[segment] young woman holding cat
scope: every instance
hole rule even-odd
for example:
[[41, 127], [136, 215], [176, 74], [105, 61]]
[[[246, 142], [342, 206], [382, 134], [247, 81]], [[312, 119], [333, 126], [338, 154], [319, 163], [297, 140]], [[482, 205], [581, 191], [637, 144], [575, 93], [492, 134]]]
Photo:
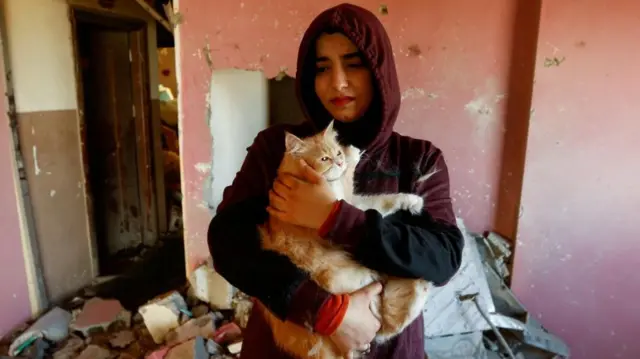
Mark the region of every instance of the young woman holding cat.
[[[216, 268], [231, 284], [257, 299], [275, 315], [332, 338], [344, 351], [357, 350], [367, 353], [365, 358], [406, 359], [425, 358], [422, 315], [391, 341], [379, 346], [369, 345], [380, 325], [369, 309], [370, 299], [381, 291], [381, 284], [374, 284], [352, 294], [334, 295], [323, 290], [286, 257], [262, 249], [257, 227], [271, 215], [290, 223], [317, 230], [321, 236], [343, 246], [362, 264], [376, 271], [399, 277], [422, 278], [437, 285], [444, 285], [459, 268], [463, 243], [462, 235], [456, 225], [450, 197], [448, 170], [441, 151], [429, 142], [400, 135], [392, 131], [400, 108], [400, 90], [390, 41], [381, 23], [372, 12], [350, 4], [341, 4], [318, 15], [305, 33], [298, 54], [296, 86], [300, 102], [308, 121], [298, 126], [277, 126], [261, 131], [249, 149], [244, 164], [231, 185], [225, 189], [218, 211], [209, 226], [208, 241]], [[332, 118], [342, 141], [366, 151], [355, 172], [357, 193], [410, 192], [423, 196], [425, 204], [423, 212], [418, 216], [402, 211], [384, 218], [376, 210], [362, 211], [344, 201], [338, 201], [322, 176], [303, 164], [305, 176], [297, 178], [276, 173], [285, 149], [285, 130], [304, 138], [325, 128]], [[277, 348], [259, 306], [254, 306], [244, 337], [241, 359], [291, 359]]]

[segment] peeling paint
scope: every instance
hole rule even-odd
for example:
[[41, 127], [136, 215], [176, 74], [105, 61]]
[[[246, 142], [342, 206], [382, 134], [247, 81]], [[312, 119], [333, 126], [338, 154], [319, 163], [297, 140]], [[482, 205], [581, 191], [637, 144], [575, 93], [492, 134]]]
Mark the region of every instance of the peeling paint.
[[33, 152], [34, 170], [36, 176], [40, 174], [41, 172], [41, 170], [38, 163], [37, 150], [36, 146], [33, 146], [32, 150]]
[[202, 52], [204, 55], [205, 60], [210, 70], [213, 70], [213, 62], [211, 52], [211, 47], [209, 42], [206, 38], [206, 42], [202, 49]]
[[211, 170], [211, 163], [207, 163], [201, 162], [199, 163], [198, 163], [194, 166], [199, 173], [205, 174], [209, 174]]
[[564, 56], [560, 58], [553, 56], [555, 57], [549, 58], [545, 58], [544, 63], [544, 67], [555, 67], [559, 66], [564, 62], [566, 58]]
[[425, 96], [425, 92], [423, 88], [412, 87], [402, 92], [401, 96], [401, 100], [404, 101], [405, 99], [412, 98], [420, 98]]

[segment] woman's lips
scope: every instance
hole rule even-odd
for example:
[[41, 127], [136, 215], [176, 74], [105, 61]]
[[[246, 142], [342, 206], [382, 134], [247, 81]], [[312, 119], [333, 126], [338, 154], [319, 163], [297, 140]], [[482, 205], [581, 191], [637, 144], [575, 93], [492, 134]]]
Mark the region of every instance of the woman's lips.
[[356, 99], [354, 97], [346, 96], [341, 96], [343, 97], [338, 97], [331, 99], [331, 103], [338, 107], [343, 107]]

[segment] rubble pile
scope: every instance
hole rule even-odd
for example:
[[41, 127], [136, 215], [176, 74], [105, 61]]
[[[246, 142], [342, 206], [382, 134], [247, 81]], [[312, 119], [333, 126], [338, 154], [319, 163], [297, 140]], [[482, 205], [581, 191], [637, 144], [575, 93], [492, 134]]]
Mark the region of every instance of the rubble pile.
[[[193, 281], [181, 288], [151, 298], [134, 310], [126, 310], [118, 299], [95, 296], [78, 296], [64, 304], [53, 308], [37, 319], [25, 324], [0, 342], [0, 358], [13, 357], [35, 359], [51, 358], [56, 359], [135, 359], [139, 358], [158, 359], [215, 359], [236, 358], [240, 351], [242, 343], [242, 333], [252, 302], [239, 291], [229, 298], [227, 309], [211, 305], [206, 295], [195, 295], [204, 291], [196, 287], [198, 283]], [[85, 290], [84, 293], [96, 294], [96, 290]], [[213, 275], [214, 271], [207, 270], [208, 275]], [[204, 280], [199, 283], [210, 283], [211, 281]]]

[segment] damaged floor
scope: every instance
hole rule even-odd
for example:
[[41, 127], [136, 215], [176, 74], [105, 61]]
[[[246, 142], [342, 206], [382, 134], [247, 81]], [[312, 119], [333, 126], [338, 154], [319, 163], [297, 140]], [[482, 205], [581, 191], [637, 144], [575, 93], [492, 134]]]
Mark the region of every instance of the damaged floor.
[[239, 354], [242, 343], [242, 329], [246, 323], [252, 302], [239, 291], [234, 295], [231, 308], [225, 309], [215, 308], [197, 294], [201, 289], [192, 287], [184, 276], [184, 250], [182, 238], [166, 239], [158, 248], [153, 248], [125, 274], [106, 278], [99, 278], [95, 284], [82, 290], [70, 299], [46, 312], [41, 317], [27, 323], [0, 341], [0, 358], [12, 357], [36, 359], [44, 358], [63, 359], [135, 359], [139, 358], [160, 359], [211, 359], [234, 358]]

